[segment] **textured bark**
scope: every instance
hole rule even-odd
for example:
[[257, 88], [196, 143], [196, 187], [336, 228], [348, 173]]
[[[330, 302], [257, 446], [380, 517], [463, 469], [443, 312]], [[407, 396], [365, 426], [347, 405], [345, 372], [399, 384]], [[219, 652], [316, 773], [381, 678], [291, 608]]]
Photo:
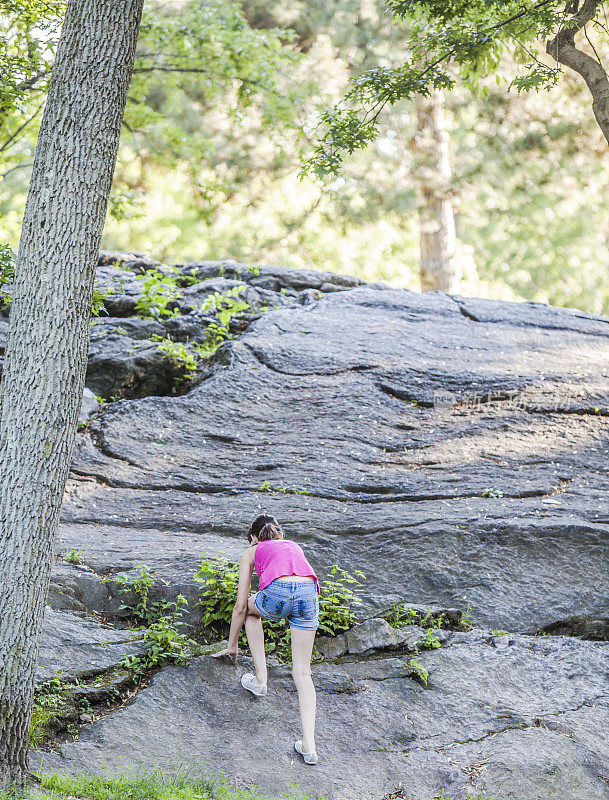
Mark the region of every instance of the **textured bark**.
[[71, 458], [85, 374], [94, 272], [115, 162], [128, 85], [130, 81], [143, 0], [69, 0], [39, 137], [17, 259], [2, 383], [2, 411], [0, 429], [0, 787], [21, 783], [26, 772], [30, 717], [38, 640], [44, 609], [60, 507]]
[[442, 92], [434, 91], [428, 98], [418, 94], [415, 98], [416, 130], [412, 142], [414, 161], [413, 177], [417, 187], [417, 200], [420, 229], [420, 278], [422, 291], [439, 290], [449, 292], [457, 291], [455, 250], [456, 238], [451, 187], [452, 176], [449, 152], [449, 139], [445, 124], [444, 101]]
[[[573, 17], [573, 25], [563, 29], [551, 40], [547, 42], [546, 51], [559, 63], [572, 69], [583, 77], [591, 93], [593, 100], [593, 113], [608, 143], [609, 143], [609, 79], [604, 68], [595, 58], [580, 50], [575, 45], [575, 36], [580, 31], [590, 22], [594, 19], [601, 4], [601, 0], [587, 0]], [[567, 5], [567, 11], [574, 6], [570, 1]]]

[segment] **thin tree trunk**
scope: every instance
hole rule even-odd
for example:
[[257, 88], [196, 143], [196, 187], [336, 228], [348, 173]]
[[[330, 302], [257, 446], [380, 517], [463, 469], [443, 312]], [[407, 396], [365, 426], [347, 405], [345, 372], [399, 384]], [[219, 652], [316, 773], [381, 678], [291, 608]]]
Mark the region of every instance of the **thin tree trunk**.
[[554, 38], [546, 43], [546, 51], [559, 63], [572, 69], [583, 77], [593, 98], [593, 110], [596, 120], [609, 144], [609, 78], [603, 66], [592, 56], [578, 49], [575, 45], [575, 35], [595, 18], [602, 4], [601, 0], [586, 0], [580, 8], [570, 0], [566, 6], [566, 11], [576, 9], [569, 25], [561, 28]]
[[69, 0], [37, 147], [18, 254], [2, 382], [2, 410], [0, 434], [0, 787], [19, 785], [26, 775], [32, 696], [40, 630], [43, 617], [61, 503], [70, 463], [85, 375], [94, 272], [115, 163], [127, 91], [132, 71], [143, 0]]
[[442, 92], [435, 91], [428, 97], [417, 95], [414, 101], [416, 117], [416, 130], [411, 144], [414, 157], [413, 178], [416, 184], [420, 232], [420, 278], [422, 291], [440, 290], [447, 292], [457, 292], [455, 249], [456, 251], [456, 238], [451, 187], [452, 175], [449, 151], [449, 138], [445, 123], [444, 98]]

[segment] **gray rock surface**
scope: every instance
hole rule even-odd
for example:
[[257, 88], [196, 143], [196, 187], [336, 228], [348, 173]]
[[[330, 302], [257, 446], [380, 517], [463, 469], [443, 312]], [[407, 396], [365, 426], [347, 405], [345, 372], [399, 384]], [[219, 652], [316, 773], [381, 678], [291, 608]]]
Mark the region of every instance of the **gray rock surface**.
[[107, 399], [118, 397], [125, 398], [137, 397], [143, 395], [166, 395], [171, 393], [178, 377], [185, 372], [180, 363], [170, 358], [158, 347], [158, 343], [147, 340], [135, 340], [121, 333], [106, 333], [102, 330], [99, 336], [95, 328], [91, 338], [86, 379], [87, 386], [97, 395]]
[[96, 287], [104, 292], [104, 305], [107, 315], [118, 317], [124, 317], [134, 314], [138, 299], [143, 293], [144, 287], [143, 280], [129, 269], [120, 269], [117, 264], [108, 266], [98, 266], [96, 273]]
[[8, 331], [8, 320], [0, 318], [0, 354], [3, 355], [5, 350], [7, 333]]
[[347, 643], [345, 634], [341, 633], [336, 636], [316, 636], [315, 645], [320, 654], [325, 658], [331, 660], [339, 658], [347, 653]]
[[129, 655], [139, 653], [143, 650], [141, 643], [135, 640], [135, 634], [129, 631], [120, 631], [108, 625], [104, 625], [90, 618], [82, 617], [68, 611], [58, 611], [47, 607], [43, 626], [36, 678], [40, 682], [57, 676], [63, 679], [88, 677], [101, 673], [118, 664]]
[[85, 565], [66, 563], [61, 560], [57, 560], [53, 567], [47, 602], [55, 610], [69, 610], [84, 613], [94, 610], [102, 613], [118, 611], [119, 602], [112, 602], [107, 585], [97, 573]]
[[[65, 501], [59, 547], [83, 546], [86, 563], [98, 571], [122, 571], [144, 563], [175, 587], [187, 584], [203, 553], [240, 553], [249, 522], [261, 511], [273, 513], [305, 548], [322, 577], [331, 563], [366, 571], [362, 617], [371, 616], [398, 601], [470, 607], [475, 622], [523, 632], [576, 616], [596, 618], [605, 614], [609, 592], [608, 516], [606, 494], [609, 393], [608, 318], [535, 304], [464, 300], [439, 293], [417, 294], [403, 290], [362, 287], [327, 294], [307, 305], [296, 304], [262, 315], [236, 340], [221, 347], [207, 378], [183, 397], [151, 397], [108, 405], [79, 440], [74, 459], [74, 477]], [[456, 404], [446, 407], [446, 393], [451, 393]], [[445, 393], [435, 406], [438, 389]]]
[[331, 284], [332, 286], [351, 287], [362, 285], [362, 280], [356, 277], [327, 272], [290, 268], [268, 265], [257, 267], [250, 267], [233, 260], [222, 261], [204, 261], [175, 265], [182, 274], [191, 278], [196, 278], [200, 281], [217, 278], [222, 278], [247, 282], [251, 286], [278, 292], [282, 289], [291, 289], [297, 291], [311, 289], [322, 289], [323, 284]]
[[298, 734], [297, 700], [287, 666], [270, 669], [269, 694], [262, 699], [246, 695], [237, 677], [249, 667], [248, 658], [236, 669], [205, 655], [185, 667], [166, 668], [126, 707], [82, 728], [78, 742], [64, 744], [59, 754], [45, 754], [45, 769], [79, 769], [89, 765], [127, 771], [135, 764], [170, 770], [180, 764], [212, 773], [222, 768], [234, 783], [282, 795], [294, 784], [318, 796], [349, 800], [376, 798], [401, 783], [407, 798], [430, 800], [444, 788], [451, 798], [465, 798], [473, 793], [530, 800], [609, 798], [609, 744], [605, 734], [609, 718], [609, 645], [565, 638], [512, 636], [501, 649], [483, 631], [455, 635], [448, 645], [420, 656], [430, 675], [427, 689], [412, 679], [407, 656], [313, 666], [318, 693], [318, 765], [313, 770], [296, 757], [291, 747]]
[[95, 395], [89, 388], [85, 387], [83, 391], [83, 398], [78, 422], [83, 424], [86, 423], [90, 415], [99, 408], [100, 404], [97, 400]]
[[349, 654], [358, 655], [368, 654], [374, 651], [403, 647], [415, 652], [417, 644], [425, 635], [425, 631], [414, 625], [410, 625], [400, 628], [394, 628], [385, 619], [372, 618], [352, 627], [345, 635], [346, 650]]
[[130, 271], [140, 274], [151, 268], [159, 269], [163, 266], [160, 262], [144, 254], [129, 253], [120, 251], [100, 251], [98, 263], [100, 267], [114, 265], [126, 268]]

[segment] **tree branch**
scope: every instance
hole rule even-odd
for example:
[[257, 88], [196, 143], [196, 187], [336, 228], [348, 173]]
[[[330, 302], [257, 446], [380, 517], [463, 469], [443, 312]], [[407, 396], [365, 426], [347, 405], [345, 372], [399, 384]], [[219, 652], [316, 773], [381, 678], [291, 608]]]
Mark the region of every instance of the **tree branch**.
[[0, 153], [7, 149], [10, 145], [16, 138], [33, 120], [39, 113], [42, 108], [44, 104], [43, 102], [34, 113], [31, 117], [24, 121], [20, 127], [0, 146]]
[[28, 168], [33, 166], [33, 162], [24, 163], [16, 165], [9, 169], [4, 173], [0, 176], [0, 180], [5, 180], [9, 174], [19, 169]]
[[[205, 68], [193, 67], [187, 67], [160, 65], [156, 65], [148, 67], [134, 67], [133, 73], [168, 72], [182, 73], [186, 74], [190, 73], [199, 74], [214, 74], [213, 70]], [[235, 74], [231, 79], [243, 84], [254, 86], [270, 94], [282, 97], [282, 93], [272, 87], [266, 86], [261, 82], [249, 79]]]
[[579, 9], [571, 2], [567, 3], [566, 11], [574, 10], [575, 14], [568, 26], [561, 29], [551, 40], [546, 43], [546, 52], [550, 55], [559, 63], [577, 72], [585, 80], [593, 99], [593, 110], [596, 120], [609, 144], [609, 78], [601, 63], [575, 46], [575, 35], [594, 19], [601, 4], [602, 0], [586, 0]]

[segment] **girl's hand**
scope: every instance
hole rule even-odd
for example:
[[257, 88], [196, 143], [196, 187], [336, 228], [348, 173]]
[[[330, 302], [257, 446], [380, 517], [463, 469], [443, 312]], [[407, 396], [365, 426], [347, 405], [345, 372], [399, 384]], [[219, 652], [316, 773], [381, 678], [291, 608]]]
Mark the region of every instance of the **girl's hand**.
[[215, 658], [226, 657], [232, 657], [235, 666], [237, 665], [238, 647], [227, 646], [229, 647], [211, 655]]

